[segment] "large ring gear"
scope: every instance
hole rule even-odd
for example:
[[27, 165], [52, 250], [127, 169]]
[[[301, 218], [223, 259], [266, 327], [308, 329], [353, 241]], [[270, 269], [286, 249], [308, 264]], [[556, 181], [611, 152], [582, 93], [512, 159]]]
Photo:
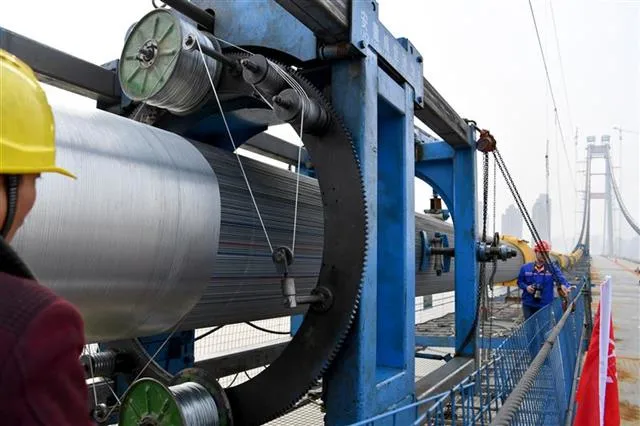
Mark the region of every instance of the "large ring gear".
[[[324, 208], [324, 245], [322, 263], [315, 290], [309, 295], [295, 295], [295, 277], [283, 276], [283, 283], [295, 303], [309, 303], [310, 307], [298, 331], [277, 359], [258, 375], [239, 385], [226, 389], [201, 383], [212, 383], [205, 372], [190, 372], [193, 381], [181, 381], [177, 386], [174, 378], [157, 364], [137, 340], [114, 343], [110, 347], [132, 354], [142, 381], [133, 383], [124, 398], [120, 413], [125, 413], [128, 424], [160, 424], [157, 412], [135, 413], [135, 401], [146, 393], [154, 394], [154, 405], [185, 421], [180, 402], [186, 392], [201, 393], [205, 401], [216, 400], [218, 417], [228, 403], [234, 424], [255, 425], [274, 419], [288, 410], [318, 381], [338, 352], [357, 312], [366, 261], [367, 245], [367, 214], [362, 172], [352, 139], [330, 104], [314, 86], [298, 73], [263, 56], [235, 53], [226, 56], [241, 63], [243, 72], [218, 62], [209, 70], [205, 69], [198, 51], [185, 38], [196, 37], [209, 47], [218, 45], [209, 42], [215, 38], [191, 34], [192, 27], [185, 25], [181, 17], [164, 10], [156, 10], [147, 15], [130, 31], [120, 67], [120, 78], [124, 93], [132, 92], [143, 103], [129, 117], [152, 125], [164, 112], [155, 106], [180, 114], [198, 107], [211, 98], [211, 87], [205, 87], [203, 73], [213, 71], [215, 82], [226, 86], [219, 89], [226, 97], [256, 95], [272, 106], [277, 117], [293, 126], [303, 137], [304, 145], [313, 161]], [[185, 78], [199, 83], [198, 100], [193, 100], [179, 90]], [[147, 87], [155, 75], [153, 90]], [[162, 30], [162, 23], [171, 30]], [[156, 77], [170, 75], [167, 79]]]

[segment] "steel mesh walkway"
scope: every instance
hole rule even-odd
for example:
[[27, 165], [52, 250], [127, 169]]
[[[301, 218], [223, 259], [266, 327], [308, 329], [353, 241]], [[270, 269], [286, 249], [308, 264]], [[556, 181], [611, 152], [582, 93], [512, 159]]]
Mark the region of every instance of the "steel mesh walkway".
[[[352, 425], [489, 425], [496, 420], [496, 415], [504, 408], [509, 408], [512, 414], [508, 416], [508, 424], [521, 425], [563, 425], [570, 410], [570, 402], [575, 384], [577, 361], [584, 348], [583, 342], [586, 322], [585, 299], [591, 283], [585, 278], [581, 281], [578, 291], [574, 291], [574, 310], [563, 319], [561, 300], [557, 299], [550, 305], [542, 309], [514, 330], [512, 334], [490, 353], [490, 360], [451, 390]], [[522, 378], [532, 376], [525, 396], [513, 407], [504, 407], [508, 397], [522, 386]], [[554, 340], [551, 348], [540, 364], [536, 374], [531, 376], [532, 363], [546, 340]]]

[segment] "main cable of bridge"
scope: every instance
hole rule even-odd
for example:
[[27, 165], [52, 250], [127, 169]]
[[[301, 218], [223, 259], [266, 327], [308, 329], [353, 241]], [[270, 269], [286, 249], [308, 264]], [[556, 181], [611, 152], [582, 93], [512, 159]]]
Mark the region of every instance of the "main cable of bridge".
[[553, 6], [553, 2], [554, 1], [550, 0], [549, 3], [551, 14], [551, 19], [553, 27], [556, 46], [558, 57], [561, 76], [561, 80], [563, 85], [563, 89], [566, 105], [568, 118], [570, 127], [572, 130], [574, 129], [571, 112], [567, 86], [566, 81], [561, 51], [554, 10]]
[[570, 172], [572, 186], [575, 193], [576, 187], [573, 177], [573, 170], [569, 158], [566, 145], [566, 142], [560, 119], [556, 100], [551, 81], [547, 62], [537, 22], [531, 0], [528, 0], [532, 19], [539, 47], [547, 82], [553, 105], [555, 118], [559, 131], [563, 145], [563, 148], [568, 168]]

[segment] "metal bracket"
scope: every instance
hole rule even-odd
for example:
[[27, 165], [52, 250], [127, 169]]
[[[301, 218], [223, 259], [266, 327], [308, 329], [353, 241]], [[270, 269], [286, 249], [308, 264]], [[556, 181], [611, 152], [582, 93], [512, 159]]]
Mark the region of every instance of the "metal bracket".
[[378, 10], [379, 6], [377, 1], [351, 1], [351, 9], [350, 42], [360, 52], [366, 55], [366, 51], [369, 46], [386, 62], [380, 66], [388, 65], [391, 71], [409, 84], [414, 89], [414, 102], [422, 107], [424, 100], [423, 69], [423, 57], [407, 39], [397, 39], [380, 22], [378, 18]]
[[425, 210], [424, 209], [425, 214], [442, 215], [442, 220], [445, 221], [451, 216], [449, 210], [442, 208], [442, 200], [439, 196], [435, 190], [433, 192], [433, 197], [430, 201], [430, 208]]
[[492, 243], [488, 243], [480, 241], [477, 244], [477, 262], [490, 262], [496, 259], [505, 261], [508, 259], [517, 255], [516, 250], [507, 245], [499, 245], [500, 237], [498, 233], [495, 233]]
[[326, 312], [333, 304], [333, 294], [328, 288], [321, 286], [314, 288], [309, 296], [297, 296], [295, 279], [289, 276], [289, 268], [294, 260], [294, 256], [291, 250], [287, 247], [277, 247], [272, 254], [272, 259], [276, 267], [277, 272], [281, 275], [281, 289], [283, 297], [283, 304], [289, 308], [295, 308], [301, 304], [310, 304], [312, 308], [317, 312]]
[[431, 255], [434, 255], [434, 269], [439, 277], [443, 272], [447, 273], [450, 271], [451, 263], [451, 259], [454, 255], [454, 248], [449, 246], [448, 237], [446, 234], [438, 232], [434, 232], [434, 238], [429, 239], [426, 231], [422, 230], [419, 232], [421, 240], [421, 260], [419, 270], [425, 272], [428, 270]]

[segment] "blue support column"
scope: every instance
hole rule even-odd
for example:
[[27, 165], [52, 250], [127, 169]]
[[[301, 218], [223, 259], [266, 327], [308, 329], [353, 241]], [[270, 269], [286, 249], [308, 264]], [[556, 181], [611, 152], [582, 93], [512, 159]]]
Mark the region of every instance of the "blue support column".
[[[475, 335], [470, 339], [468, 344], [462, 347], [463, 341], [472, 328], [477, 304], [477, 275], [478, 268], [476, 256], [476, 158], [475, 145], [472, 143], [471, 147], [457, 150], [453, 159], [453, 213], [455, 248], [455, 263], [464, 267], [455, 267], [455, 330], [456, 354], [471, 357], [475, 355]], [[470, 139], [473, 140], [473, 134], [469, 134]]]
[[365, 58], [356, 62], [343, 62], [334, 66], [332, 77], [332, 103], [344, 120], [354, 139], [365, 176], [369, 219], [368, 252], [364, 286], [358, 315], [338, 359], [324, 378], [325, 393], [324, 397], [327, 407], [326, 424], [343, 425], [367, 419], [390, 409], [413, 402], [414, 398], [414, 358], [415, 250], [412, 236], [414, 232], [413, 90], [407, 85], [401, 86], [387, 78], [378, 68], [375, 54], [370, 50]]
[[470, 145], [454, 150], [444, 142], [428, 143], [421, 148], [421, 156], [416, 164], [416, 176], [431, 185], [442, 197], [451, 213], [454, 224], [455, 250], [455, 262], [465, 267], [455, 267], [455, 346], [457, 355], [473, 357], [475, 353], [475, 335], [472, 335], [468, 343], [462, 348], [463, 343], [473, 324], [477, 303], [477, 281], [478, 267], [476, 257], [476, 179], [476, 155], [474, 139], [474, 132], [470, 131], [469, 137]]
[[358, 61], [342, 61], [334, 66], [332, 72], [332, 105], [342, 117], [354, 140], [363, 169], [368, 199], [368, 249], [366, 270], [359, 311], [338, 359], [323, 379], [324, 389], [324, 400], [327, 406], [325, 424], [344, 425], [368, 418], [376, 414], [376, 361], [377, 317], [375, 313], [377, 308], [377, 119], [377, 58], [370, 50], [367, 56]]
[[382, 89], [378, 109], [378, 264], [377, 312], [379, 317], [377, 331], [377, 358], [378, 408], [384, 410], [402, 403], [412, 403], [414, 398], [415, 330], [415, 246], [413, 237], [415, 230], [413, 118], [413, 90], [406, 84], [401, 91], [402, 110], [384, 100]]

